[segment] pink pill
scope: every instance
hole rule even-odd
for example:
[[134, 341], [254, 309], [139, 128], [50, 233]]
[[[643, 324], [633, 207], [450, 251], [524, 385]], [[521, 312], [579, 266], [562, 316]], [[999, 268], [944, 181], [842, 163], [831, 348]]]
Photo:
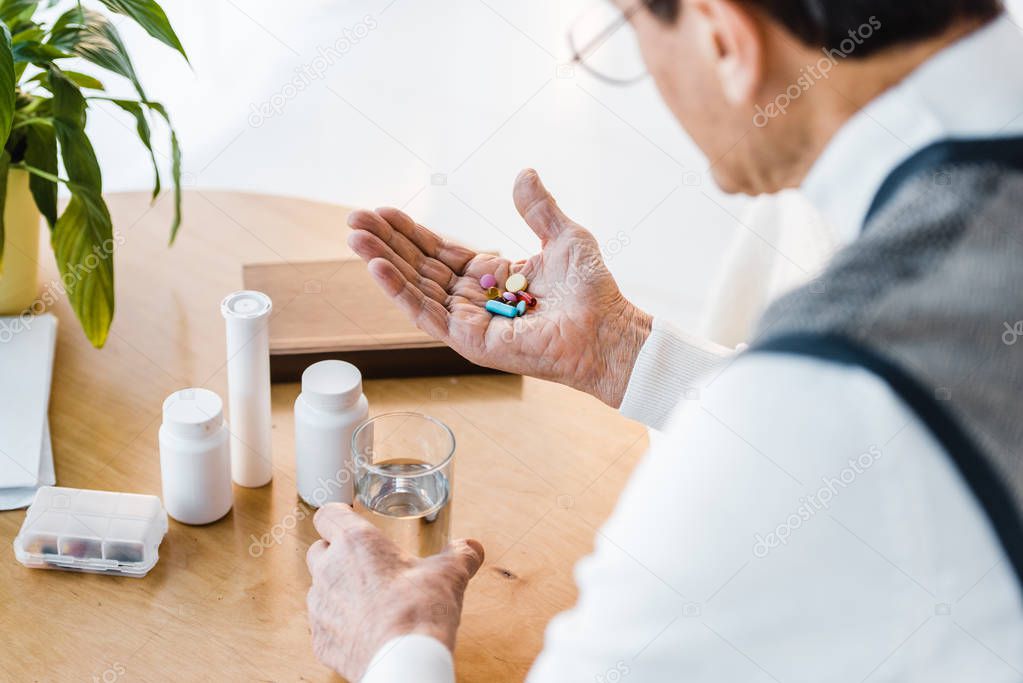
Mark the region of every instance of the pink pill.
[[496, 286], [497, 282], [496, 277], [491, 274], [484, 274], [480, 279], [480, 284], [483, 289], [489, 289]]
[[505, 292], [502, 296], [503, 299], [510, 304], [516, 304], [518, 301], [518, 297], [514, 293], [510, 292]]

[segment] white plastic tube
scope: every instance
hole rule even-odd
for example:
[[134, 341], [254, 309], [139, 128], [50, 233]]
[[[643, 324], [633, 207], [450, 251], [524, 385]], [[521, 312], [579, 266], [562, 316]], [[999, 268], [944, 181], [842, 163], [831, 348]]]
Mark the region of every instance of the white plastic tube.
[[229, 427], [231, 434], [231, 469], [234, 482], [244, 487], [260, 487], [270, 482], [272, 477], [270, 372], [269, 367], [269, 319], [273, 304], [266, 294], [255, 291], [240, 291], [229, 295], [222, 301], [221, 310], [226, 323], [229, 409]]

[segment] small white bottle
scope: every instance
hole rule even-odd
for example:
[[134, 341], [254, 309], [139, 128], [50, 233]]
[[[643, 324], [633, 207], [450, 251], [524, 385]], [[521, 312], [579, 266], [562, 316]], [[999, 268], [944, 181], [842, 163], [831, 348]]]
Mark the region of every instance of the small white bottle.
[[180, 522], [193, 525], [207, 524], [218, 520], [230, 511], [233, 500], [229, 433], [224, 422], [222, 401], [216, 393], [203, 388], [192, 388], [174, 392], [163, 403], [163, 421], [159, 431], [159, 440], [163, 501], [168, 514]]
[[361, 372], [353, 365], [344, 361], [330, 360], [312, 364], [302, 373], [301, 392], [295, 403], [295, 441], [297, 489], [300, 497], [310, 506], [319, 507], [329, 502], [340, 502], [352, 504], [354, 496], [354, 472], [351, 450], [352, 431], [368, 417], [368, 402], [362, 391]]

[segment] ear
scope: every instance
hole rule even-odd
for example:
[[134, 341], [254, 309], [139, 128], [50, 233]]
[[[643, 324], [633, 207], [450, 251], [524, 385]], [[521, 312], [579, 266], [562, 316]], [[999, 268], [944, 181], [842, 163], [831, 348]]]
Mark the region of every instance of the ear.
[[700, 24], [699, 31], [703, 45], [715, 69], [725, 98], [734, 106], [752, 102], [762, 82], [765, 57], [765, 40], [756, 16], [747, 8], [731, 0], [694, 0], [686, 5], [686, 11], [692, 11]]

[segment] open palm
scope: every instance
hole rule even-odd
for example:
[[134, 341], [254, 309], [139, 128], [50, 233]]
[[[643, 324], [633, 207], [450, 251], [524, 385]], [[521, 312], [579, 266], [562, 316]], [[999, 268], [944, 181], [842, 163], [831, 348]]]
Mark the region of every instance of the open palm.
[[[599, 246], [592, 234], [564, 216], [533, 170], [524, 172], [517, 178], [514, 195], [516, 208], [541, 240], [541, 251], [527, 260], [516, 263], [451, 244], [396, 209], [354, 212], [348, 220], [353, 230], [348, 243], [369, 265], [370, 274], [422, 330], [442, 341], [472, 362], [497, 369], [555, 380], [591, 393], [613, 404], [618, 383], [623, 386], [643, 339], [644, 315], [625, 300], [601, 258]], [[516, 271], [529, 280], [529, 290], [540, 302], [523, 317], [511, 319], [485, 311], [486, 295], [478, 280], [485, 274], [494, 274], [499, 284]]]

